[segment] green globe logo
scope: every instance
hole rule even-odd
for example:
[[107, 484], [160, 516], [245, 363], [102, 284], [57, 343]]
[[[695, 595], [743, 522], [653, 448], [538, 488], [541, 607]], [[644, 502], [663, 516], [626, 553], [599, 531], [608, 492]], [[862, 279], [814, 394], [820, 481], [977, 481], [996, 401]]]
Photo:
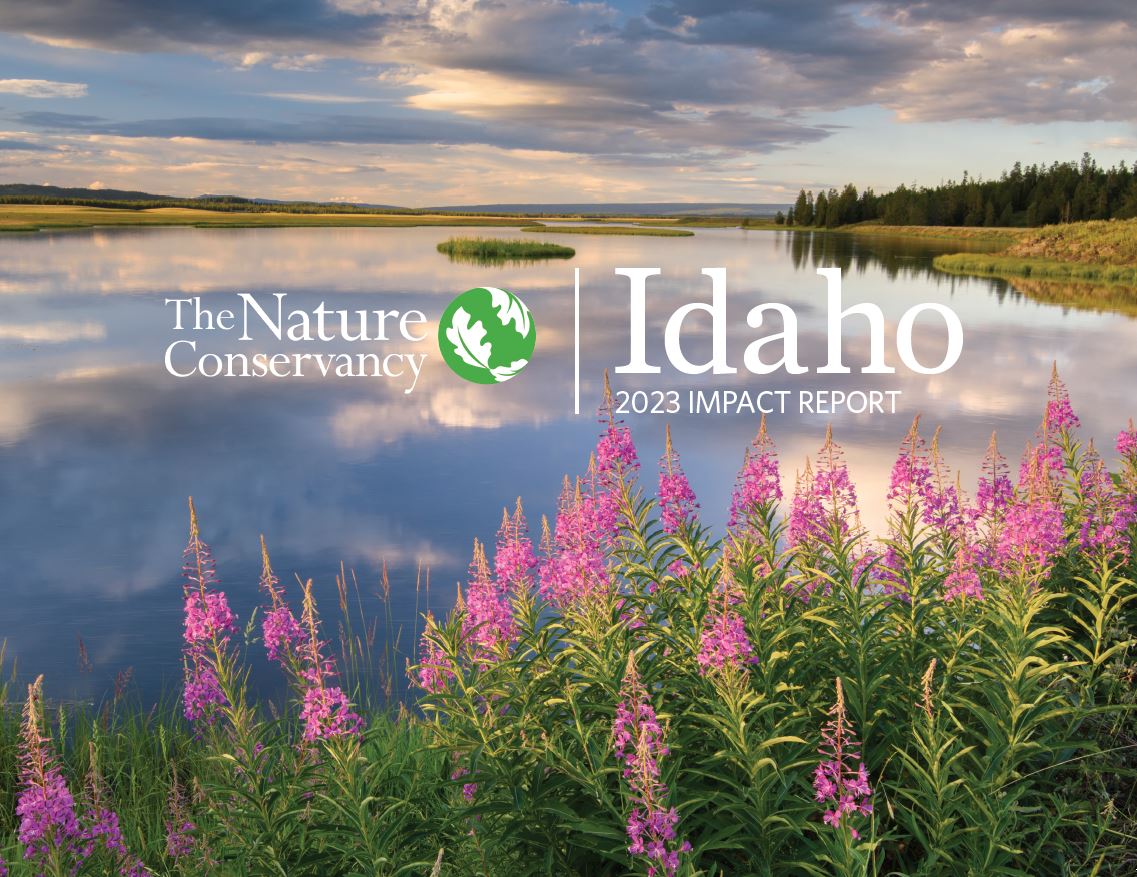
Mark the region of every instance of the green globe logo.
[[445, 310], [439, 324], [438, 340], [443, 359], [456, 374], [468, 381], [485, 384], [501, 383], [510, 379], [520, 372], [530, 361], [535, 347], [536, 329], [529, 310], [519, 298], [506, 290], [490, 287], [478, 287], [458, 295]]

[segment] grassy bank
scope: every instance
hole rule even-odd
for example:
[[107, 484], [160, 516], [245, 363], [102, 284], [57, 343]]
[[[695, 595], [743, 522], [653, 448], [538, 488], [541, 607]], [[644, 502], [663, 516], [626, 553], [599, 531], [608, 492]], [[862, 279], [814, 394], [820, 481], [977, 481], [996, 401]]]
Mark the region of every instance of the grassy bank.
[[527, 225], [520, 230], [524, 232], [535, 232], [559, 234], [616, 235], [684, 237], [694, 235], [692, 231], [661, 227], [650, 227], [607, 225], [572, 226], [562, 225]]
[[575, 250], [569, 247], [550, 243], [511, 239], [472, 237], [459, 238], [453, 237], [437, 245], [437, 250], [453, 259], [489, 263], [515, 261], [527, 261], [547, 259], [566, 259], [575, 256]]
[[949, 273], [984, 276], [1034, 278], [1092, 283], [1137, 285], [1137, 220], [1113, 220], [1063, 224], [1022, 231], [1003, 251], [989, 254], [963, 253], [936, 257], [933, 263], [936, 268]]
[[1137, 285], [1137, 266], [1118, 266], [1020, 257], [1002, 254], [961, 253], [934, 257], [933, 264], [939, 270], [952, 274], [1006, 277], [1041, 278], [1062, 281], [1075, 281]]
[[975, 241], [1007, 246], [1014, 242], [1024, 233], [1024, 229], [991, 227], [910, 226], [900, 226], [886, 225], [875, 222], [868, 222], [838, 227], [831, 230], [862, 236], [873, 236]]
[[31, 232], [47, 230], [97, 227], [156, 226], [189, 226], [206, 228], [347, 227], [480, 226], [514, 227], [534, 224], [530, 218], [510, 217], [361, 213], [222, 212], [211, 210], [177, 208], [129, 209], [56, 205], [9, 205], [0, 205], [0, 232]]

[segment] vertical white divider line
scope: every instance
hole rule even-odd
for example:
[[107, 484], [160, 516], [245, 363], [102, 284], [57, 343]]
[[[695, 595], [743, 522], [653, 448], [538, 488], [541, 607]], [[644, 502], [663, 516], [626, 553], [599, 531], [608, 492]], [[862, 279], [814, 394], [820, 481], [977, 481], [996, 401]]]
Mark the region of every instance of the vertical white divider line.
[[574, 271], [575, 278], [574, 299], [574, 415], [580, 415], [580, 268], [575, 266]]

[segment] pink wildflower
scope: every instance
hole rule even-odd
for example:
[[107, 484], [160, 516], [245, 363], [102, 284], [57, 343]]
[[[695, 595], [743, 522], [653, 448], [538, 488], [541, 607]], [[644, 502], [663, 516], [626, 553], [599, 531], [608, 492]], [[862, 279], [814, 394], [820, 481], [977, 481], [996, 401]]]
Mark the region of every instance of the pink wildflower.
[[471, 653], [477, 661], [483, 664], [490, 662], [502, 647], [508, 647], [516, 635], [516, 626], [513, 617], [509, 591], [493, 580], [483, 547], [475, 538], [473, 559], [469, 568], [469, 581], [463, 630], [470, 644]]
[[520, 498], [518, 498], [513, 515], [509, 515], [503, 510], [502, 522], [498, 532], [494, 560], [494, 574], [500, 586], [518, 593], [526, 593], [533, 582], [534, 571], [537, 565], [532, 542], [528, 537], [528, 530]]
[[270, 608], [266, 610], [262, 624], [262, 637], [268, 659], [288, 668], [304, 640], [304, 633], [286, 602], [283, 590], [279, 585], [279, 581], [273, 572], [265, 540], [262, 534], [261, 538], [262, 560], [262, 571], [260, 581], [260, 588], [271, 600]]
[[931, 469], [923, 440], [919, 434], [919, 414], [914, 419], [901, 445], [900, 452], [892, 468], [887, 498], [890, 506], [898, 510], [903, 510], [920, 501], [928, 494], [931, 483]]
[[574, 490], [566, 477], [554, 530], [551, 534], [546, 526], [543, 541], [545, 556], [540, 568], [540, 591], [544, 597], [559, 608], [586, 608], [592, 601], [609, 596], [611, 589], [606, 550], [611, 536], [610, 526], [602, 496], [583, 492], [579, 481]]
[[1045, 434], [1068, 431], [1080, 426], [1080, 420], [1073, 411], [1066, 386], [1059, 377], [1056, 362], [1052, 369], [1052, 373], [1048, 389], [1048, 399], [1044, 417], [1042, 429]]
[[692, 523], [698, 506], [695, 495], [679, 462], [679, 456], [672, 446], [670, 426], [666, 427], [665, 452], [660, 462], [659, 491], [660, 519], [665, 532], [672, 535], [677, 534]]
[[1130, 418], [1127, 428], [1120, 431], [1117, 438], [1116, 445], [1116, 449], [1119, 455], [1131, 461], [1137, 461], [1137, 427], [1134, 426], [1134, 420]]
[[742, 616], [734, 607], [740, 598], [727, 578], [719, 594], [715, 596], [714, 603], [707, 611], [700, 636], [700, 648], [696, 659], [700, 667], [700, 672], [705, 676], [715, 671], [736, 670], [756, 661]]
[[[859, 755], [859, 747], [847, 716], [841, 680], [836, 678], [836, 702], [829, 712], [830, 718], [823, 727], [822, 742], [819, 751], [823, 759], [815, 769], [813, 783], [817, 802], [828, 806], [823, 815], [824, 823], [836, 828], [848, 823], [854, 815], [868, 815], [872, 813], [871, 797], [873, 793], [865, 766]], [[848, 825], [852, 837], [859, 840], [859, 833], [852, 825]]]
[[346, 737], [359, 737], [363, 728], [363, 720], [353, 711], [351, 702], [341, 688], [329, 684], [329, 680], [336, 675], [334, 660], [324, 655], [325, 643], [319, 639], [319, 621], [312, 589], [311, 579], [305, 583], [302, 618], [306, 639], [300, 651], [302, 666], [301, 677], [307, 684], [303, 697], [301, 716], [305, 721], [304, 740], [309, 741]]
[[1084, 507], [1079, 532], [1079, 542], [1084, 551], [1110, 558], [1127, 558], [1129, 553], [1128, 532], [1135, 519], [1134, 497], [1122, 495], [1115, 487], [1112, 477], [1091, 445], [1079, 480], [1084, 501]]
[[28, 695], [24, 710], [20, 758], [20, 791], [17, 798], [16, 814], [19, 819], [18, 839], [24, 846], [24, 857], [46, 870], [50, 861], [67, 861], [76, 857], [81, 834], [73, 796], [51, 751], [49, 741], [41, 731], [40, 705], [42, 698], [42, 675], [28, 686]]
[[766, 418], [762, 415], [758, 434], [747, 449], [742, 467], [737, 476], [732, 496], [728, 524], [730, 531], [740, 535], [744, 532], [756, 536], [755, 522], [770, 508], [783, 498], [776, 449], [766, 430]]
[[426, 618], [426, 624], [420, 640], [420, 660], [417, 677], [418, 685], [429, 693], [436, 694], [442, 692], [455, 677], [453, 665], [437, 641], [437, 628], [432, 614], [428, 612]]
[[1056, 555], [1060, 554], [1065, 544], [1063, 511], [1058, 499], [1053, 471], [1045, 455], [1040, 455], [1028, 446], [1023, 465], [1020, 483], [1014, 500], [1007, 510], [997, 545], [996, 564], [1006, 575], [1023, 575], [1032, 578], [1045, 576]]
[[676, 808], [667, 806], [668, 789], [662, 782], [659, 762], [669, 751], [665, 742], [665, 731], [658, 721], [635, 665], [634, 656], [630, 654], [613, 725], [613, 745], [617, 759], [624, 765], [623, 775], [631, 790], [632, 810], [628, 817], [627, 832], [630, 842], [628, 849], [630, 854], [645, 856], [649, 862], [647, 870], [649, 877], [674, 877], [678, 870], [680, 854], [692, 849], [687, 841], [675, 844], [679, 816]]
[[219, 665], [224, 660], [230, 636], [235, 630], [235, 617], [229, 608], [224, 592], [215, 589], [217, 585], [216, 569], [209, 546], [201, 539], [196, 511], [191, 497], [189, 501], [190, 517], [190, 532], [183, 563], [184, 625], [183, 665], [184, 669], [184, 710], [187, 720], [213, 723], [220, 707], [227, 705], [228, 701], [219, 681]]

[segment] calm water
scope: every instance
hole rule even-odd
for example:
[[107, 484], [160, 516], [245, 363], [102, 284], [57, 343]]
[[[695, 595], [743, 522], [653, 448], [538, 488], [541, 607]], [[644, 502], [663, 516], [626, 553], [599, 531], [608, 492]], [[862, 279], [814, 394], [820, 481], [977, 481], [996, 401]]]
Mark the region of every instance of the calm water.
[[[891, 329], [914, 302], [945, 302], [959, 314], [967, 333], [962, 360], [944, 376], [818, 376], [756, 378], [743, 371], [712, 385], [737, 389], [903, 390], [897, 415], [775, 415], [769, 420], [788, 474], [819, 446], [829, 420], [843, 443], [871, 525], [880, 523], [888, 466], [913, 414], [942, 427], [945, 452], [970, 483], [993, 428], [1013, 458], [1036, 427], [1052, 359], [1058, 361], [1088, 433], [1106, 440], [1137, 408], [1137, 325], [1129, 317], [1036, 303], [999, 282], [954, 279], [931, 273], [930, 258], [945, 246], [709, 228], [688, 239], [575, 236], [576, 259], [544, 265], [486, 268], [451, 263], [434, 249], [452, 230], [425, 229], [109, 230], [0, 238], [0, 556], [3, 567], [0, 631], [24, 678], [44, 671], [52, 697], [100, 697], [117, 672], [130, 666], [143, 697], [151, 698], [179, 674], [180, 558], [186, 535], [186, 496], [193, 494], [230, 598], [244, 619], [257, 602], [258, 535], [265, 534], [282, 580], [311, 577], [330, 611], [340, 561], [357, 572], [365, 598], [376, 609], [380, 564], [390, 568], [394, 615], [408, 641], [427, 595], [415, 586], [417, 564], [430, 565], [429, 603], [439, 612], [451, 603], [474, 537], [492, 539], [503, 506], [522, 494], [533, 526], [552, 509], [563, 473], [582, 469], [593, 439], [603, 369], [627, 360], [627, 288], [614, 267], [659, 266], [665, 271], [649, 285], [649, 358], [661, 363], [662, 324], [678, 304], [710, 295], [701, 267], [726, 266], [730, 303], [729, 360], [741, 367], [743, 349], [760, 333], [745, 326], [746, 311], [763, 300], [791, 304], [800, 319], [800, 360], [814, 369], [825, 360], [825, 287], [814, 268], [839, 264], [845, 271], [845, 302], [876, 301], [889, 319], [888, 356], [898, 366]], [[431, 353], [413, 396], [395, 381], [375, 379], [173, 379], [162, 367], [163, 350], [176, 337], [164, 298], [200, 294], [218, 307], [232, 306], [234, 293], [287, 293], [292, 307], [419, 309], [435, 321], [454, 293], [479, 285], [503, 286], [524, 296], [540, 332], [534, 363], [508, 385], [484, 387], [463, 383], [445, 368], [432, 341], [416, 348]], [[733, 476], [757, 420], [745, 414], [722, 417], [671, 416], [674, 437], [709, 521], [723, 523]], [[573, 417], [573, 267], [582, 273], [582, 409]], [[663, 417], [630, 417], [650, 477], [662, 447]], [[712, 386], [665, 368], [663, 374], [616, 387], [662, 389]], [[707, 357], [709, 326], [692, 318], [684, 347], [692, 361]], [[851, 320], [845, 360], [855, 368], [866, 360], [867, 341]], [[916, 335], [937, 360], [943, 341], [934, 325]], [[94, 670], [79, 673], [77, 642], [82, 636]], [[479, 234], [516, 236], [512, 230], [480, 229]]]

